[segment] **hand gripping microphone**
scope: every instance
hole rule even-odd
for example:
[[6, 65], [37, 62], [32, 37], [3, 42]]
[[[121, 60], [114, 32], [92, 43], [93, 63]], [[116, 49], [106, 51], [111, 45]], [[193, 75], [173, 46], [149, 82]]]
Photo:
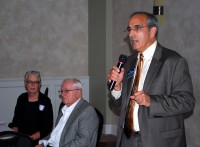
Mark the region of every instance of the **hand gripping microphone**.
[[[127, 56], [122, 54], [119, 56], [119, 61], [117, 65], [117, 66], [119, 69], [119, 74], [121, 71], [121, 69], [127, 61]], [[109, 82], [109, 87], [108, 87], [110, 91], [114, 89], [116, 82], [116, 81], [111, 80], [110, 84]]]

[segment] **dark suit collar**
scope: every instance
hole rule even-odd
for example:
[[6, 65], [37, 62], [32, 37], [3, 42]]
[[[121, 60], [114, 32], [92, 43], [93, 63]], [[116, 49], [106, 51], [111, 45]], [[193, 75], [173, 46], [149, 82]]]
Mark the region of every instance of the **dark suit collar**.
[[163, 47], [158, 43], [152, 59], [149, 69], [146, 76], [143, 88], [144, 91], [148, 92], [149, 88], [150, 88], [151, 84], [155, 77], [162, 63], [161, 58], [162, 60], [162, 55]]
[[156, 61], [160, 60], [161, 56], [162, 58], [162, 52], [163, 48], [158, 42], [156, 48], [153, 58], [153, 59], [158, 60]]
[[[147, 92], [149, 89], [150, 85], [159, 69], [161, 64], [162, 64], [161, 60], [162, 56], [162, 52], [163, 48], [158, 42], [157, 45], [151, 62], [148, 72], [146, 76], [145, 81], [143, 88], [143, 90]], [[135, 76], [133, 76], [130, 78], [128, 78], [128, 74], [130, 71], [134, 71], [137, 63], [137, 60], [138, 52], [134, 52], [131, 56], [130, 55], [126, 64], [127, 68], [126, 74], [124, 78], [126, 78], [127, 82], [127, 96], [130, 96], [131, 94], [132, 89], [133, 85], [133, 77]]]

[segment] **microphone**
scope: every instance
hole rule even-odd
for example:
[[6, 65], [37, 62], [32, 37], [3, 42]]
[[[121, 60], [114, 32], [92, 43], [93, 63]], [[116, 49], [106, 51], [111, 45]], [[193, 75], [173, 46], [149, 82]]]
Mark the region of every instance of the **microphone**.
[[[127, 56], [122, 54], [119, 56], [119, 61], [117, 65], [117, 66], [119, 69], [119, 73], [120, 73], [122, 68], [127, 61]], [[116, 83], [116, 81], [111, 80], [110, 84], [109, 82], [109, 87], [108, 87], [110, 91], [113, 90]]]

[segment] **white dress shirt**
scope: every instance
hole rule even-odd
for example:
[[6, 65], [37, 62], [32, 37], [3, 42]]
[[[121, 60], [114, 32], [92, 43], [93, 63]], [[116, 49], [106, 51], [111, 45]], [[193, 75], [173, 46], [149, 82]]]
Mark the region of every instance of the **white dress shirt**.
[[53, 130], [50, 136], [49, 140], [41, 140], [40, 139], [39, 144], [42, 144], [43, 142], [44, 146], [45, 147], [48, 145], [54, 147], [59, 147], [59, 145], [61, 134], [65, 125], [66, 124], [68, 119], [74, 108], [76, 106], [80, 99], [79, 98], [76, 102], [69, 107], [68, 107], [65, 105], [62, 109], [63, 116], [60, 119], [58, 123], [54, 129]]
[[[143, 86], [147, 73], [148, 70], [153, 57], [153, 55], [155, 51], [157, 43], [157, 41], [156, 41], [150, 46], [142, 53], [144, 57], [143, 60], [144, 58], [143, 67], [141, 73], [141, 74], [138, 87], [138, 91], [141, 91], [143, 88]], [[133, 118], [134, 116], [134, 130], [136, 131], [140, 131], [138, 117], [138, 112], [139, 106], [136, 102], [135, 104]], [[114, 98], [117, 99], [121, 96], [122, 89], [119, 91], [112, 90], [111, 93]], [[138, 59], [139, 57], [140, 53], [139, 55], [138, 53]], [[136, 73], [136, 70], [135, 71]]]

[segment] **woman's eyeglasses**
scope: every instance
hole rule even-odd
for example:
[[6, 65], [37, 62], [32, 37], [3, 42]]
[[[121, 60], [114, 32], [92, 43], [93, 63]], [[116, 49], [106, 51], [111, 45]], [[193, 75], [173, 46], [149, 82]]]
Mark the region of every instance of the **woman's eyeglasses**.
[[40, 84], [40, 81], [35, 81], [27, 80], [26, 83], [29, 84]]

